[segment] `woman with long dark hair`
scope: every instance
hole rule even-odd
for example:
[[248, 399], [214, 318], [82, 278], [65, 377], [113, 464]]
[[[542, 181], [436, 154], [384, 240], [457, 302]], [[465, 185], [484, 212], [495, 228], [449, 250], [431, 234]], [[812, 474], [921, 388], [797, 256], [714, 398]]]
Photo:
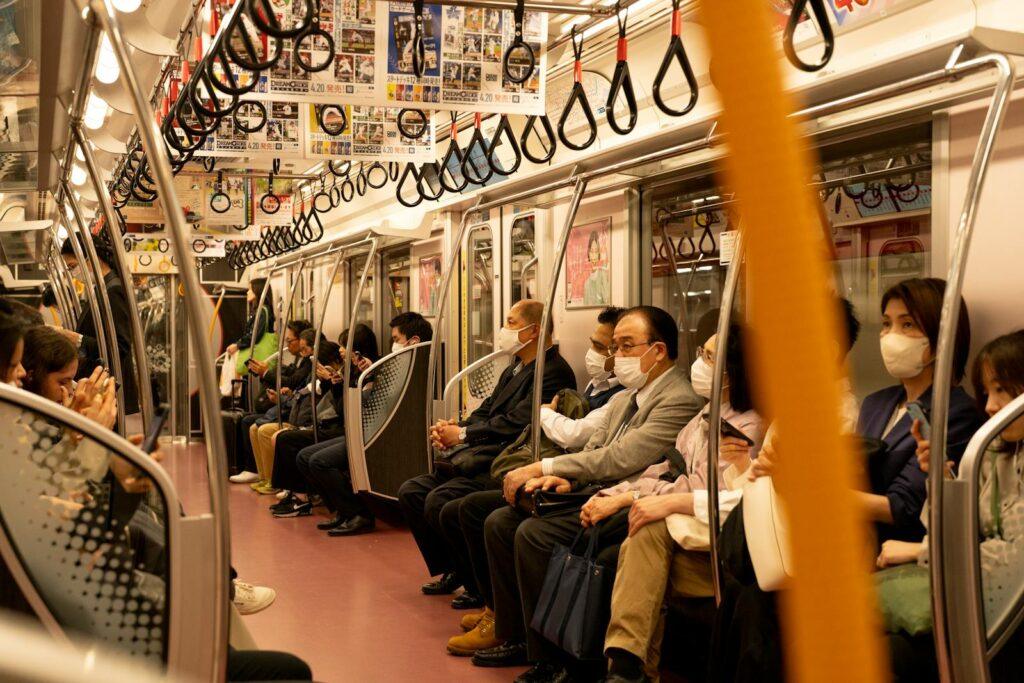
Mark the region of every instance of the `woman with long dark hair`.
[[[247, 304], [249, 311], [241, 336], [233, 343], [227, 347], [228, 353], [232, 355], [240, 350], [247, 349], [258, 344], [265, 334], [273, 331], [275, 323], [273, 290], [266, 278], [252, 278], [246, 294]], [[263, 298], [263, 305], [259, 306], [261, 298]], [[256, 331], [254, 338], [253, 331], [255, 325]], [[264, 289], [266, 292], [265, 299], [263, 295]]]

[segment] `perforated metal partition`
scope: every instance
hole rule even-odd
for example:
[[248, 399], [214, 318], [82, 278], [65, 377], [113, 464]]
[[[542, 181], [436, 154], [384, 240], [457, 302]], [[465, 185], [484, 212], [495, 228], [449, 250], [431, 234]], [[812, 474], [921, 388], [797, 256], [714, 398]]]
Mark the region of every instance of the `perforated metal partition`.
[[361, 374], [356, 387], [346, 393], [346, 429], [350, 470], [354, 489], [396, 499], [399, 487], [408, 479], [429, 472], [431, 459], [422, 436], [427, 430], [425, 407], [428, 356], [430, 343], [426, 342], [406, 347], [382, 358]]
[[[466, 416], [482, 403], [494, 390], [502, 373], [508, 365], [511, 355], [498, 351], [490, 354], [471, 364], [453, 376], [445, 386], [442, 399], [448, 416], [461, 418]], [[465, 388], [464, 396], [458, 389]]]
[[[215, 580], [212, 569], [202, 567], [199, 558], [212, 552], [212, 520], [182, 518], [177, 496], [165, 472], [154, 461], [131, 444], [79, 414], [33, 394], [0, 383], [0, 437], [6, 445], [1, 456], [5, 476], [0, 478], [0, 555], [37, 616], [54, 636], [96, 641], [180, 674], [206, 679], [213, 673], [213, 632], [209, 629]], [[151, 483], [148, 492], [128, 492], [121, 484], [128, 475], [140, 479], [139, 469]]]

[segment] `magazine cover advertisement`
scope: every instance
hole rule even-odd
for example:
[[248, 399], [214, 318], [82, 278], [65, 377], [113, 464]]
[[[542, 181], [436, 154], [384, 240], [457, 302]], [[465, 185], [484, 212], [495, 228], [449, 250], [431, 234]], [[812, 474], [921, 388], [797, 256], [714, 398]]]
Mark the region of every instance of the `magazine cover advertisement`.
[[305, 123], [307, 131], [304, 156], [313, 159], [346, 159], [391, 162], [433, 162], [436, 158], [434, 140], [434, 128], [432, 120], [427, 130], [420, 138], [414, 139], [402, 135], [397, 122], [400, 109], [359, 105], [339, 105], [323, 108], [322, 113], [325, 126], [332, 132], [344, 126], [337, 135], [328, 134], [319, 123], [315, 105], [302, 105], [306, 108]]

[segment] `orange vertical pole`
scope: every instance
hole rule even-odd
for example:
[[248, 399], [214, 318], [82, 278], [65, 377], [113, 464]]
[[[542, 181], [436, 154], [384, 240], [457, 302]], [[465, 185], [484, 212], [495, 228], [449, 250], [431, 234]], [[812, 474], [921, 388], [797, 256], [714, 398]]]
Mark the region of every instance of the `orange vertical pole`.
[[888, 678], [869, 572], [868, 527], [853, 492], [858, 480], [852, 446], [840, 436], [838, 379], [834, 340], [840, 330], [836, 307], [831, 300], [822, 228], [814, 194], [805, 186], [813, 167], [795, 122], [786, 116], [797, 108], [792, 97], [784, 92], [781, 53], [773, 37], [767, 3], [762, 0], [706, 0], [700, 5], [723, 107], [720, 123], [729, 147], [724, 164], [725, 184], [736, 191], [747, 250], [747, 273], [753, 361], [762, 411], [777, 425], [780, 467], [774, 480], [789, 510], [795, 577], [782, 599], [783, 631], [789, 680], [813, 683], [842, 681], [873, 682]]

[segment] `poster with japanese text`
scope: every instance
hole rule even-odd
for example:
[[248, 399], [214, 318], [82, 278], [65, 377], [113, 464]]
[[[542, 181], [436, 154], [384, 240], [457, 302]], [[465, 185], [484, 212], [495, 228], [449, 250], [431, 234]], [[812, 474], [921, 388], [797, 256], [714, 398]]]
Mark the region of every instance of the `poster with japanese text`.
[[344, 129], [337, 135], [330, 135], [318, 124], [314, 105], [303, 105], [306, 110], [306, 127], [308, 131], [305, 145], [304, 156], [312, 159], [347, 159], [389, 162], [431, 162], [436, 159], [433, 121], [422, 136], [416, 140], [402, 135], [397, 123], [398, 109], [358, 105], [337, 105], [344, 108], [344, 118], [337, 107], [326, 108], [323, 115], [329, 130], [344, 123]]
[[241, 103], [233, 116], [224, 116], [217, 128], [209, 135], [203, 145], [194, 152], [196, 157], [217, 157], [258, 156], [269, 158], [277, 158], [287, 156], [301, 156], [305, 135], [304, 122], [300, 114], [300, 105], [292, 102], [247, 101]]

